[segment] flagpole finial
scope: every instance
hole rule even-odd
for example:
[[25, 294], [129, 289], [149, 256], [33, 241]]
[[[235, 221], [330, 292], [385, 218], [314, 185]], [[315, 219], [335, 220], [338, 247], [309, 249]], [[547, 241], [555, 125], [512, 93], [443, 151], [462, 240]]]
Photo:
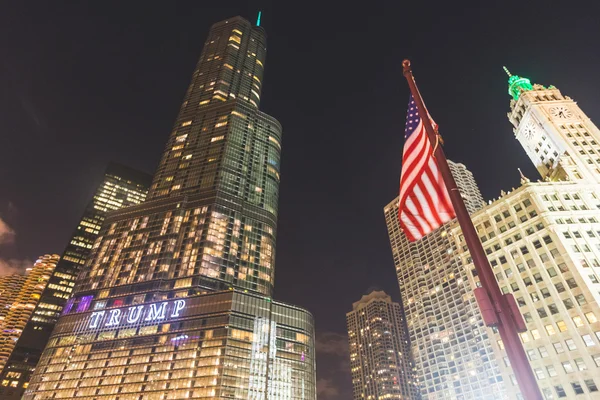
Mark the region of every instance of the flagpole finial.
[[403, 73], [405, 76], [409, 73], [411, 73], [411, 64], [410, 60], [406, 59], [404, 59], [402, 63], [403, 67]]
[[512, 75], [509, 70], [508, 70], [506, 66], [503, 66], [504, 71], [506, 72], [509, 77], [512, 77]]

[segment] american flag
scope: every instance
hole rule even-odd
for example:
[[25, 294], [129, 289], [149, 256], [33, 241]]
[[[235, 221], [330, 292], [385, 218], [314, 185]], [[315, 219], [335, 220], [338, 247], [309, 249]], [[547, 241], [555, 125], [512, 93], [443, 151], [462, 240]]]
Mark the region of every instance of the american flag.
[[[415, 241], [456, 217], [444, 182], [433, 155], [433, 150], [412, 95], [411, 94], [407, 114], [400, 186], [399, 207], [399, 218], [400, 224], [409, 241]], [[434, 127], [436, 127], [435, 122], [429, 117]]]

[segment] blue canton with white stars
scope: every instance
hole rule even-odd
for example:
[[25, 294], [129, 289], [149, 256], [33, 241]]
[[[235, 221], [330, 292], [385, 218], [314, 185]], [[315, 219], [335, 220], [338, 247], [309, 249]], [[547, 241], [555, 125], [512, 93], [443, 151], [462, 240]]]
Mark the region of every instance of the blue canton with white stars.
[[409, 139], [407, 138], [414, 133], [417, 127], [420, 122], [420, 117], [413, 97], [411, 93], [409, 100], [409, 104], [407, 112], [406, 124], [405, 131], [405, 139]]

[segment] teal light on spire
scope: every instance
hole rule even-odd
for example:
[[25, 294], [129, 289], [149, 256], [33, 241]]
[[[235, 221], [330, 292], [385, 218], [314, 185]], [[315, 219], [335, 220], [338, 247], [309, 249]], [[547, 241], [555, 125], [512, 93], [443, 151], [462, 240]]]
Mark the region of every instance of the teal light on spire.
[[526, 91], [533, 90], [532, 84], [529, 79], [515, 75], [512, 75], [506, 67], [503, 67], [504, 71], [506, 72], [509, 77], [508, 81], [509, 85], [508, 92], [513, 98], [514, 100], [518, 100], [519, 96], [520, 96], [521, 92]]
[[262, 11], [259, 11], [258, 14], [256, 24], [256, 26], [260, 26], [261, 18]]

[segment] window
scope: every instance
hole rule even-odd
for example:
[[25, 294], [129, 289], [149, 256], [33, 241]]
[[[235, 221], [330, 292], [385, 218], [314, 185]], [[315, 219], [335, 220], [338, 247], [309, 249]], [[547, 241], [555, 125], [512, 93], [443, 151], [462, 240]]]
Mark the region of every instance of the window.
[[592, 357], [596, 365], [596, 366], [600, 367], [600, 354], [594, 354], [596, 355], [592, 355]]
[[572, 300], [569, 298], [567, 298], [563, 300], [563, 302], [567, 310], [573, 309], [574, 308], [574, 304]]
[[532, 319], [531, 313], [527, 312], [528, 313], [524, 313], [523, 316], [526, 322], [533, 322], [533, 317]]
[[572, 372], [574, 371], [573, 367], [569, 361], [565, 361], [561, 363], [563, 364], [562, 365], [564, 370], [567, 374]]
[[582, 335], [582, 339], [587, 347], [590, 347], [595, 346], [595, 343], [591, 336], [592, 335], [587, 334], [586, 335]]
[[590, 324], [594, 323], [598, 321], [594, 313], [593, 312], [584, 313], [586, 318]]
[[563, 353], [564, 351], [564, 349], [561, 343], [559, 342], [555, 342], [557, 343], [553, 343], [553, 347], [554, 347], [557, 354]]
[[566, 393], [562, 385], [559, 385], [554, 387], [558, 397], [561, 398], [566, 397]]
[[572, 382], [571, 384], [574, 391], [576, 395], [581, 394], [585, 393], [584, 392], [581, 386], [578, 382]]
[[558, 327], [560, 332], [564, 332], [568, 329], [566, 323], [563, 321], [559, 321], [556, 323]]
[[551, 336], [557, 333], [553, 325], [551, 324], [549, 324], [545, 326], [545, 329], [548, 335]]
[[[545, 347], [544, 346], [540, 346], [538, 349], [539, 352], [542, 358], [545, 358], [549, 356], [549, 354]], [[599, 357], [599, 363], [600, 361], [600, 354]]]
[[521, 340], [525, 343], [529, 342], [530, 340], [529, 334], [526, 332], [522, 333], [520, 333]]
[[549, 377], [554, 377], [558, 375], [553, 365], [550, 365], [546, 367], [546, 369], [548, 373]]
[[538, 330], [537, 329], [533, 329], [532, 331], [531, 329], [531, 333], [533, 340], [536, 340], [540, 338], [540, 335]]
[[580, 327], [584, 325], [583, 321], [581, 317], [582, 316], [576, 316], [572, 318], [573, 321], [576, 326], [576, 327]]
[[545, 379], [545, 375], [542, 369], [540, 368], [536, 368], [535, 367], [534, 372], [538, 380]]
[[565, 291], [566, 290], [564, 286], [561, 282], [555, 284], [555, 287], [559, 294], [560, 293], [561, 293]]
[[539, 313], [540, 318], [544, 318], [548, 316], [548, 315], [544, 308], [543, 307], [538, 309], [537, 308], [538, 315]]
[[580, 295], [576, 295], [575, 298], [577, 302], [579, 305], [583, 305], [587, 304], [587, 302], [583, 294], [578, 294]]
[[571, 351], [575, 350], [576, 348], [576, 347], [575, 343], [573, 339], [566, 339], [565, 342], [567, 346], [567, 348]]
[[578, 358], [574, 359], [575, 364], [577, 367], [579, 371], [583, 371], [587, 369], [587, 367], [585, 363], [582, 358]]
[[588, 380], [584, 380], [584, 382], [587, 387], [589, 392], [597, 392], [598, 390], [598, 389], [593, 379], [586, 379]]
[[558, 306], [557, 308], [556, 304], [551, 304], [548, 306], [548, 310], [549, 308], [551, 314], [554, 315], [559, 313]]
[[539, 355], [538, 354], [535, 350], [531, 349], [526, 351], [530, 360], [535, 360], [539, 359]]

